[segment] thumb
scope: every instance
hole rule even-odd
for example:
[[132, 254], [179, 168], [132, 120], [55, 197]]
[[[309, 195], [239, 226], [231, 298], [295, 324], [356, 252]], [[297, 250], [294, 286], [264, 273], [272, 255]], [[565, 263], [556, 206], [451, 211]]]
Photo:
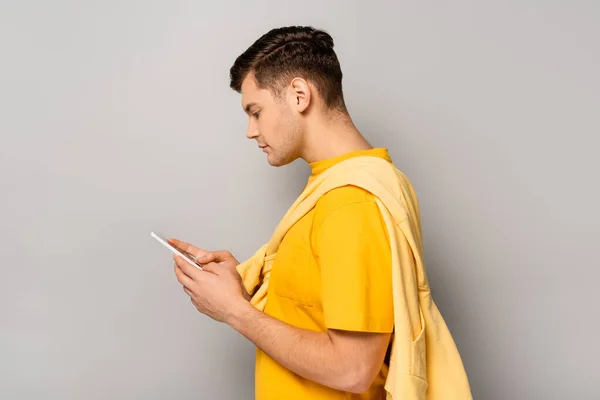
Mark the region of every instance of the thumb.
[[219, 263], [225, 261], [232, 257], [228, 251], [224, 250], [218, 251], [209, 251], [201, 252], [197, 258], [198, 262], [203, 263], [212, 263], [210, 262]]

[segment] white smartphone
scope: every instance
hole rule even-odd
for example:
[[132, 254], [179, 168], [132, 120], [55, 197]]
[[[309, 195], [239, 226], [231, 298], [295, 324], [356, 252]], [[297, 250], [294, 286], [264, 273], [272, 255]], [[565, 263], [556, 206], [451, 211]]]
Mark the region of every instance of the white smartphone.
[[201, 270], [202, 270], [202, 267], [196, 263], [196, 261], [189, 256], [185, 254], [181, 251], [171, 245], [165, 240], [163, 239], [153, 232], [151, 232], [151, 236], [168, 248], [174, 253], [180, 256], [186, 260], [189, 263], [195, 267]]

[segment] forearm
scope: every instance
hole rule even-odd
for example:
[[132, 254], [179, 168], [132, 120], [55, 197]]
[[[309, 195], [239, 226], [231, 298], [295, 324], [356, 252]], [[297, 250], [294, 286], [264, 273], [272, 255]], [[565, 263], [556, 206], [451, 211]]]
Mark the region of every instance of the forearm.
[[335, 389], [352, 391], [358, 379], [352, 368], [353, 363], [345, 359], [344, 355], [337, 351], [328, 333], [316, 332], [297, 328], [269, 316], [247, 303], [245, 305], [241, 305], [227, 323], [233, 327], [276, 361], [293, 372], [305, 378]]

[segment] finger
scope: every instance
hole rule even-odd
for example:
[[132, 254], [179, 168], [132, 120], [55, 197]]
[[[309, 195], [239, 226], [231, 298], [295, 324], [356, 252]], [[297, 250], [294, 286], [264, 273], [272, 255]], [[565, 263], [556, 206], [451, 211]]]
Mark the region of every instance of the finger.
[[194, 280], [196, 280], [199, 272], [201, 272], [198, 268], [193, 266], [187, 261], [180, 256], [175, 254], [174, 258], [175, 262], [182, 271], [189, 277]]
[[203, 271], [205, 272], [209, 272], [214, 274], [219, 275], [219, 274], [223, 267], [217, 263], [213, 262], [208, 263], [203, 266]]
[[169, 243], [183, 252], [187, 253], [191, 255], [197, 259], [203, 256], [209, 252], [199, 248], [189, 243], [178, 240], [173, 238], [169, 238], [168, 241]]
[[199, 309], [199, 305], [198, 304], [194, 299], [193, 297], [190, 297], [190, 300], [193, 305], [196, 309]]
[[183, 285], [183, 289], [186, 293], [187, 294], [193, 299], [194, 295], [194, 294], [191, 290], [184, 286]]
[[193, 279], [192, 279], [182, 271], [178, 264], [175, 264], [174, 267], [175, 273], [179, 282], [185, 287], [189, 288], [193, 287], [194, 283]]

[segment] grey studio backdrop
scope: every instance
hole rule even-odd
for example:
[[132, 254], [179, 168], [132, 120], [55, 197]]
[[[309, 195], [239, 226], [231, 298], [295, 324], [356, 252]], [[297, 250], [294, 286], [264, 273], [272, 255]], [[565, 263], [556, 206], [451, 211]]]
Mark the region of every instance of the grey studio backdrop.
[[245, 138], [246, 119], [237, 94], [228, 88], [228, 70], [237, 55], [271, 27], [308, 23], [328, 30], [334, 37], [345, 76], [346, 101], [357, 124], [374, 145], [388, 148], [397, 165], [410, 177], [420, 197], [427, 264], [434, 295], [460, 349], [476, 399], [598, 399], [599, 268], [598, 149], [600, 90], [599, 2], [589, 1], [456, 1], [452, 2], [266, 1], [102, 1], [33, 1], [0, 3], [0, 189], [0, 399], [252, 399], [254, 347], [234, 331], [197, 313], [176, 281], [170, 252], [149, 236], [151, 230], [211, 249], [229, 248], [241, 261], [267, 240], [279, 219], [304, 186], [310, 169], [300, 161], [281, 169], [270, 167], [254, 143]]

